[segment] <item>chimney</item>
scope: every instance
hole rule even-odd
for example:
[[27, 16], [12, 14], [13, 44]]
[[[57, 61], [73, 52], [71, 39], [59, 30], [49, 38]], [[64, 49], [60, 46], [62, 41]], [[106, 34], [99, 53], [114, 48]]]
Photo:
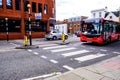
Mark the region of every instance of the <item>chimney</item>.
[[108, 9], [108, 8], [109, 7], [105, 6], [105, 10], [107, 13]]

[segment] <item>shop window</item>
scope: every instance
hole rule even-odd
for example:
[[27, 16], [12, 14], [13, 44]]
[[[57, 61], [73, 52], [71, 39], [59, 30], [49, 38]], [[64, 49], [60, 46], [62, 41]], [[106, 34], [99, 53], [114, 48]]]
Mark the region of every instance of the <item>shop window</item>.
[[[21, 32], [21, 21], [19, 20], [10, 20], [9, 18], [7, 22], [8, 26], [8, 32]], [[3, 32], [1, 33], [6, 32], [6, 21], [4, 19], [0, 19], [0, 32]]]
[[34, 2], [32, 2], [32, 12], [36, 12], [36, 3]]
[[[35, 21], [31, 21], [31, 31], [34, 32], [45, 32], [46, 30], [47, 23], [46, 25], [45, 22], [44, 22], [37, 20]], [[28, 32], [29, 32], [29, 21], [25, 21], [25, 31]]]
[[3, 8], [3, 0], [0, 0], [0, 8]]
[[48, 14], [48, 7], [45, 3], [44, 6], [44, 14]]
[[12, 0], [6, 0], [6, 5], [7, 9], [12, 9]]
[[38, 12], [41, 13], [42, 13], [42, 4], [39, 3], [38, 6]]
[[24, 11], [28, 11], [27, 5], [29, 4], [29, 1], [25, 1], [24, 4]]
[[9, 20], [8, 23], [8, 28], [9, 30], [7, 31], [12, 32], [21, 32], [21, 21], [19, 20]]
[[15, 6], [16, 10], [20, 10], [20, 4], [21, 0], [15, 0], [15, 4], [16, 8]]
[[5, 20], [4, 19], [0, 19], [0, 34], [2, 32], [6, 32]]

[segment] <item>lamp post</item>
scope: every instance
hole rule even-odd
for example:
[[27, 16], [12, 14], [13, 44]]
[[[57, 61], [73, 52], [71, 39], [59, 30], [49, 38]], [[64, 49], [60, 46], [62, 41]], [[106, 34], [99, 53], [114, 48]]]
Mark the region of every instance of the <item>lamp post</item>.
[[8, 34], [8, 18], [5, 18], [6, 24], [6, 40], [9, 41]]
[[31, 5], [29, 4], [27, 5], [28, 9], [29, 21], [29, 37], [30, 47], [32, 45], [32, 41], [31, 30], [31, 20], [30, 15], [31, 17], [30, 11]]

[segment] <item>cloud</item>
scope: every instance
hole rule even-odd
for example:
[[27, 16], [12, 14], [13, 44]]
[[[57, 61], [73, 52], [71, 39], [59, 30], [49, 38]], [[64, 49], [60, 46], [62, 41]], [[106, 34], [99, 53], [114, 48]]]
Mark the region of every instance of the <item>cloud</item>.
[[57, 20], [61, 20], [75, 16], [91, 16], [91, 10], [105, 8], [105, 6], [107, 6], [109, 11], [111, 11], [115, 10], [119, 8], [120, 4], [118, 1], [119, 0], [56, 0], [56, 16]]

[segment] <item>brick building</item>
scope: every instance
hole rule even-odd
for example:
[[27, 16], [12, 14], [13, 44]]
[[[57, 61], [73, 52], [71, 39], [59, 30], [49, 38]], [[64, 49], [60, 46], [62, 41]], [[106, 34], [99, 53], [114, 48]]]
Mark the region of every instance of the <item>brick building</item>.
[[78, 31], [80, 31], [80, 26], [81, 28], [80, 24], [80, 21], [89, 17], [84, 16], [78, 16], [76, 17], [72, 17], [68, 19], [68, 33], [73, 34]]
[[[0, 40], [5, 39], [6, 39], [6, 28], [7, 30], [6, 25], [8, 28], [8, 33], [9, 39], [20, 39], [24, 38], [24, 36], [25, 34], [29, 36], [29, 24], [31, 24], [32, 37], [35, 38], [37, 38], [44, 37], [45, 33], [50, 30], [49, 26], [53, 26], [55, 21], [56, 14], [55, 11], [56, 13], [55, 4], [55, 0], [0, 0]], [[27, 5], [29, 4], [31, 5], [30, 10], [30, 15], [29, 15], [28, 14], [28, 9]], [[28, 21], [28, 20], [29, 17], [30, 16], [31, 21]], [[6, 17], [6, 21], [5, 19]]]
[[80, 22], [84, 19], [89, 18], [86, 16], [78, 16], [76, 17], [72, 17], [68, 19], [64, 19], [63, 21], [58, 21], [57, 20], [56, 25], [60, 25], [67, 24], [67, 33], [72, 34], [73, 34], [78, 31], [80, 31], [80, 26], [81, 28], [80, 24], [82, 24]]

